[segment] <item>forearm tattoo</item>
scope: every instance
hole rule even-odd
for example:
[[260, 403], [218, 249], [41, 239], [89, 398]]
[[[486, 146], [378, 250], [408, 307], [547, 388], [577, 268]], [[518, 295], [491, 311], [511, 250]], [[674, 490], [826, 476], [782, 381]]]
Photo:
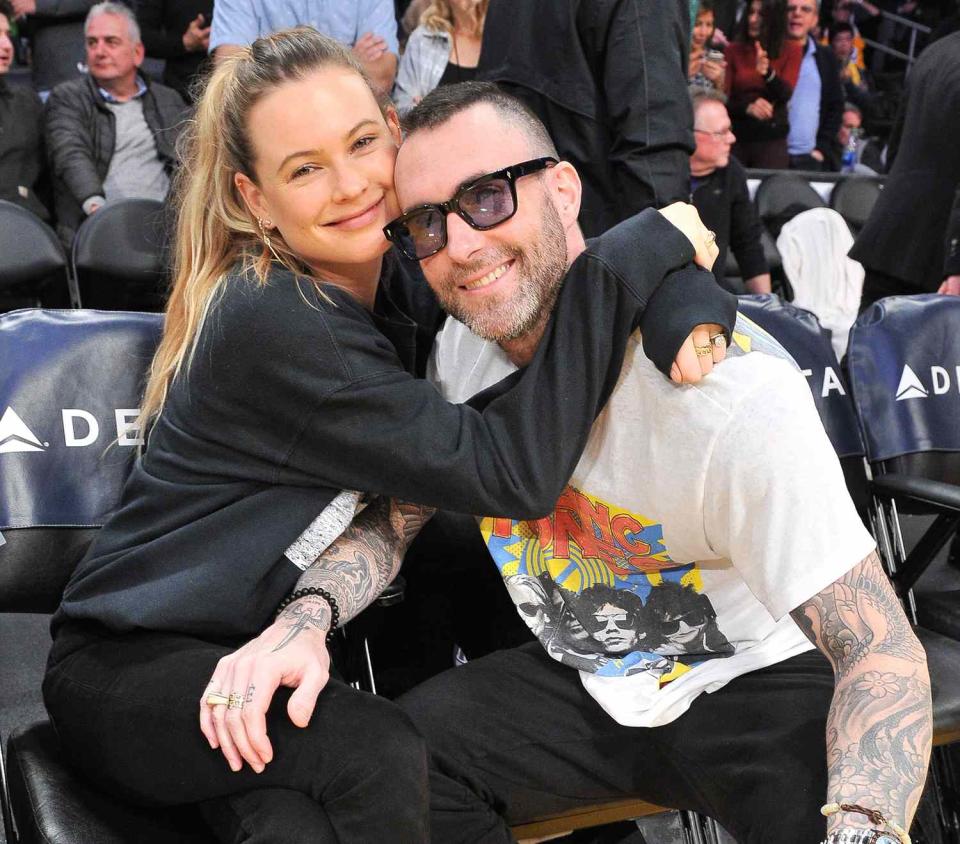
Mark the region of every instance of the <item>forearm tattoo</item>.
[[[932, 742], [932, 719], [930, 685], [924, 651], [913, 632], [875, 552], [841, 578], [790, 613], [809, 639], [830, 659], [837, 680], [827, 723], [828, 802], [854, 803], [877, 809], [906, 828], [910, 824], [923, 788]], [[833, 815], [828, 822], [831, 829], [850, 823], [848, 815]]]
[[405, 552], [411, 541], [434, 513], [433, 508], [380, 498], [370, 504], [300, 577], [296, 588], [319, 587], [330, 592], [337, 601], [341, 624], [355, 616], [378, 597], [397, 575]]
[[331, 608], [324, 599], [318, 596], [308, 596], [292, 603], [283, 610], [275, 622], [287, 631], [282, 640], [273, 648], [273, 652], [279, 651], [305, 631], [311, 631], [320, 632], [321, 636], [325, 636], [331, 624]]

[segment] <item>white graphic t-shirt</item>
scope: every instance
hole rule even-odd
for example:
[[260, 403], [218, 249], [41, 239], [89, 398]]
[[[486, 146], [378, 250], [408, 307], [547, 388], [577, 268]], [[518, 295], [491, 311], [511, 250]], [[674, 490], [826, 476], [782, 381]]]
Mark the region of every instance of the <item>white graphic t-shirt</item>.
[[[737, 677], [813, 648], [788, 613], [869, 555], [874, 545], [848, 497], [839, 463], [825, 433], [803, 376], [783, 349], [759, 327], [740, 316], [727, 360], [699, 385], [675, 386], [644, 356], [638, 334], [632, 338], [616, 389], [594, 426], [584, 454], [552, 514], [535, 522], [481, 517], [480, 530], [521, 616], [554, 659], [579, 670], [584, 687], [617, 722], [629, 726], [655, 726], [677, 719], [701, 692], [713, 692]], [[449, 318], [435, 345], [428, 374], [449, 401], [463, 401], [515, 369], [499, 346], [479, 339], [459, 322]]]

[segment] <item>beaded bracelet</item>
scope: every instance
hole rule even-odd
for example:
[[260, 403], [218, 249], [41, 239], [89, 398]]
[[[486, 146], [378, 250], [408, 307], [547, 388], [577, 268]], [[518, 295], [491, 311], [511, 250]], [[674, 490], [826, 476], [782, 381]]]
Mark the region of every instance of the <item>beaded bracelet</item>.
[[828, 803], [821, 807], [821, 814], [826, 817], [842, 812], [861, 814], [867, 816], [874, 825], [888, 827], [900, 840], [904, 844], [911, 844], [911, 838], [907, 831], [891, 820], [887, 818], [879, 811], [855, 804], [839, 803]]
[[326, 636], [327, 644], [331, 641], [339, 624], [340, 613], [337, 601], [329, 591], [319, 587], [307, 587], [296, 590], [283, 599], [278, 607], [276, 616], [279, 617], [283, 610], [293, 602], [307, 596], [317, 596], [323, 598], [329, 605], [331, 612], [331, 624]]

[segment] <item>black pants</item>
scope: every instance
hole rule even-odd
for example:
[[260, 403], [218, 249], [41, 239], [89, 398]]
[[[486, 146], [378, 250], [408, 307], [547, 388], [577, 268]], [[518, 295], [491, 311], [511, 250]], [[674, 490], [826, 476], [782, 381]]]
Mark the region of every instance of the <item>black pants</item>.
[[865, 268], [865, 277], [859, 309], [861, 313], [874, 302], [882, 298], [897, 295], [914, 295], [933, 291], [921, 289], [907, 281], [874, 269]]
[[576, 671], [549, 658], [538, 642], [488, 656], [448, 671], [413, 690], [398, 701], [427, 738], [431, 751], [431, 824], [434, 844], [511, 842], [508, 825], [605, 801], [637, 797], [667, 807], [696, 810], [716, 818], [740, 843], [817, 844], [826, 834], [826, 821], [818, 812], [827, 795], [825, 720], [833, 690], [833, 673], [820, 652], [809, 652], [734, 680], [716, 693], [699, 695], [687, 712], [672, 723], [654, 728], [623, 727], [610, 718], [585, 691]]
[[428, 839], [427, 755], [423, 740], [397, 705], [332, 679], [321, 693], [308, 728], [296, 728], [285, 712], [290, 690], [278, 689], [266, 719], [275, 757], [258, 776], [246, 764], [238, 774], [231, 771], [220, 751], [211, 749], [199, 729], [199, 700], [218, 660], [232, 649], [185, 637], [154, 632], [119, 636], [99, 635], [58, 661], [57, 644], [44, 681], [44, 700], [69, 760], [85, 775], [112, 794], [139, 805], [158, 806], [197, 803], [220, 840], [247, 844], [386, 841], [420, 844]]

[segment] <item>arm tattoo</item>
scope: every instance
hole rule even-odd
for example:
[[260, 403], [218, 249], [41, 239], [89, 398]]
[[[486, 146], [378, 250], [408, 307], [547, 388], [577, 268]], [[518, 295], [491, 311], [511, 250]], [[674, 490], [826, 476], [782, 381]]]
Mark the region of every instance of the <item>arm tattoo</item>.
[[331, 621], [331, 610], [326, 601], [316, 596], [308, 596], [292, 603], [283, 610], [275, 623], [285, 627], [287, 632], [283, 639], [273, 648], [273, 652], [279, 651], [306, 630], [319, 631], [323, 637], [329, 629]]
[[[835, 690], [827, 721], [828, 801], [854, 803], [877, 809], [908, 828], [921, 794], [930, 753], [932, 737], [931, 697], [926, 657], [874, 552], [842, 577], [790, 613], [809, 639], [827, 656], [835, 672]], [[844, 815], [834, 815], [829, 822], [831, 830], [850, 821]]]
[[296, 588], [319, 587], [331, 592], [338, 604], [341, 622], [346, 622], [375, 600], [397, 575], [405, 552], [411, 541], [434, 513], [431, 507], [398, 502], [385, 498], [379, 498], [370, 504], [300, 577]]

